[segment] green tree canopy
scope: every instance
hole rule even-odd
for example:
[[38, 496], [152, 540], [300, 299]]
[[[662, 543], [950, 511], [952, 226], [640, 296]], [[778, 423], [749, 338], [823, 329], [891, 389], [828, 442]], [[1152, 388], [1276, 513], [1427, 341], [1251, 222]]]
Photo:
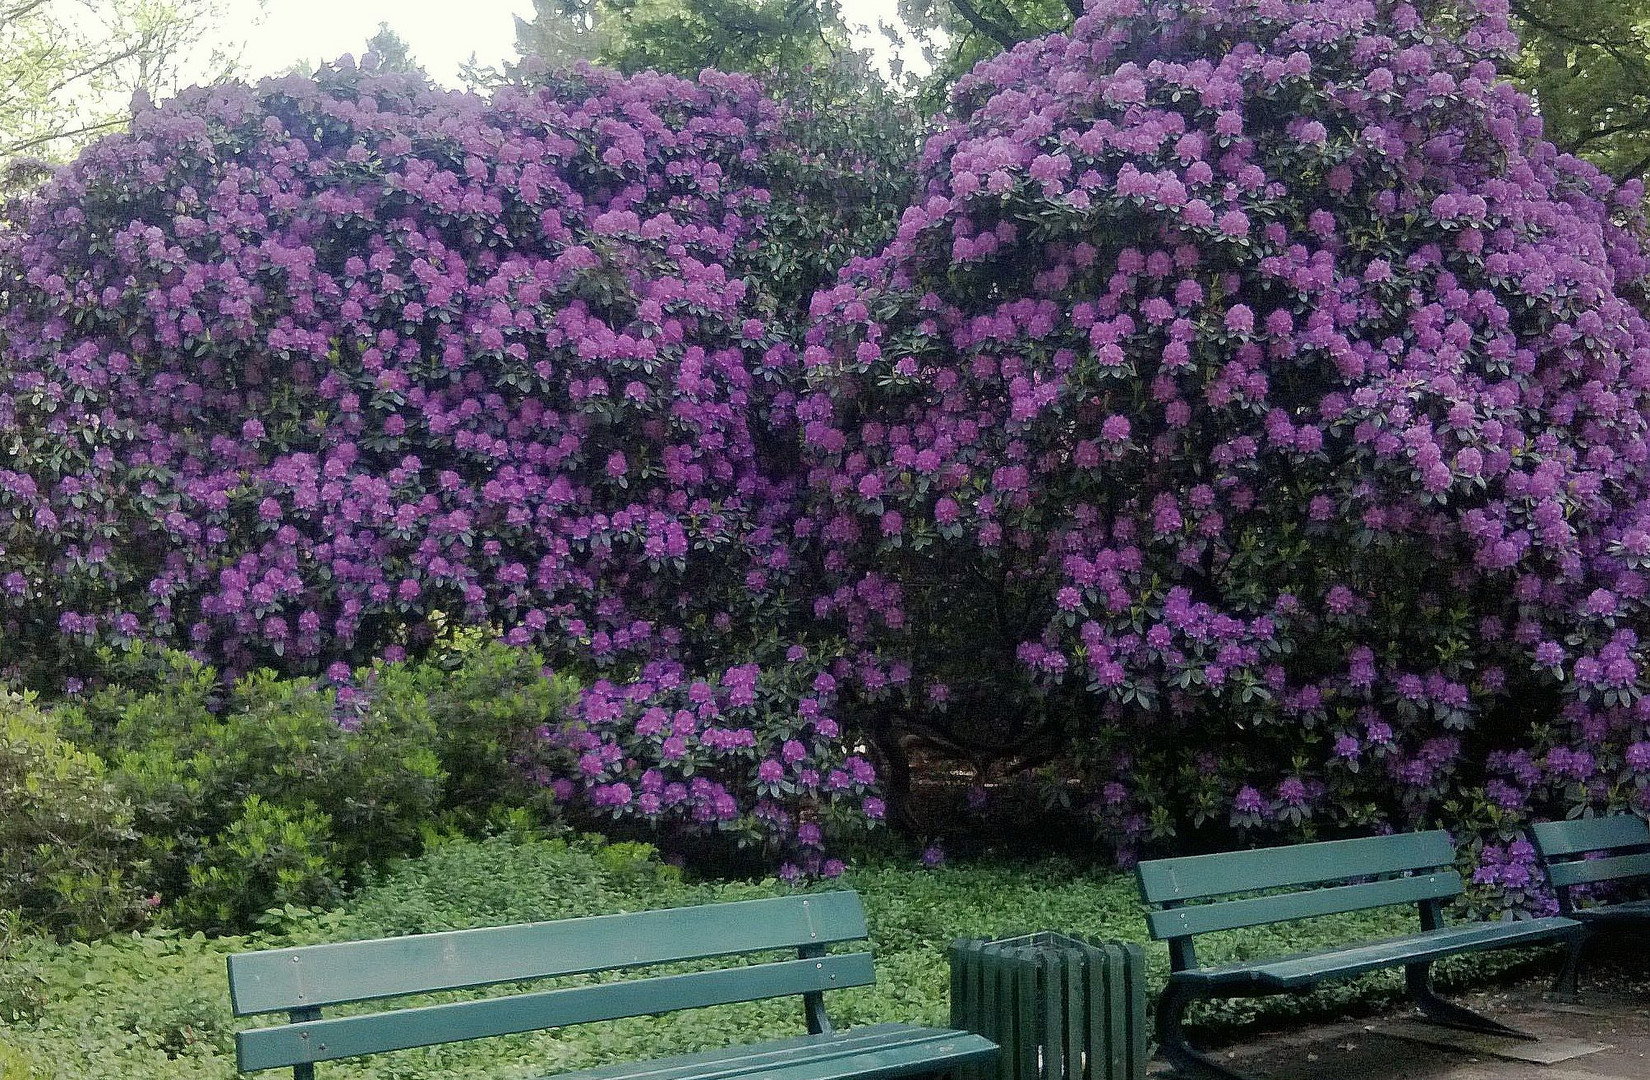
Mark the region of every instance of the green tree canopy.
[[1519, 70], [1520, 79], [1536, 98], [1548, 136], [1560, 149], [1585, 156], [1619, 179], [1642, 177], [1650, 170], [1650, 0], [1518, 0], [1512, 7], [1520, 22], [1525, 46]]
[[569, 66], [581, 60], [595, 61], [599, 56], [606, 38], [605, 9], [595, 0], [533, 0], [534, 16], [530, 19], [515, 17], [517, 53], [522, 57], [536, 57], [551, 67]]
[[517, 19], [518, 50], [524, 58], [536, 57], [553, 66], [563, 66], [580, 59], [591, 59], [631, 72], [647, 69], [692, 76], [706, 67], [754, 73], [789, 71], [835, 62], [853, 51], [837, 0], [535, 0], [535, 17], [530, 20]]
[[174, 93], [184, 84], [231, 71], [240, 49], [222, 34], [227, 0], [0, 0], [0, 162], [18, 157], [64, 158], [86, 140], [126, 123], [131, 95], [142, 91], [156, 97]]
[[376, 58], [378, 70], [385, 71], [424, 74], [424, 68], [412, 55], [408, 43], [386, 22], [380, 22], [378, 29], [366, 42], [366, 54]]

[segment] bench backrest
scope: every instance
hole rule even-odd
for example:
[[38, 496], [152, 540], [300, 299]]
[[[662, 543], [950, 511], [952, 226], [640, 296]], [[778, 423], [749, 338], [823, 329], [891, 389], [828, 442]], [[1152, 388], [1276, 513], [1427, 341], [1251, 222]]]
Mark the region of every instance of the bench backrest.
[[[781, 996], [803, 995], [809, 1031], [829, 1030], [821, 994], [825, 990], [874, 982], [870, 953], [827, 954], [827, 945], [867, 938], [863, 908], [857, 893], [834, 892], [393, 938], [251, 952], [228, 957], [231, 1002], [236, 1016], [286, 1012], [291, 1023], [237, 1034], [237, 1068], [246, 1071], [292, 1066], [297, 1080], [308, 1080], [316, 1062], [384, 1051]], [[762, 962], [325, 1019], [321, 1010], [342, 1004], [776, 950], [797, 950], [797, 959]]]
[[1530, 836], [1564, 912], [1572, 910], [1570, 889], [1580, 885], [1625, 882], [1650, 878], [1650, 824], [1633, 813], [1609, 816], [1539, 823], [1529, 827]]
[[1143, 899], [1157, 908], [1147, 915], [1153, 939], [1169, 941], [1176, 970], [1197, 965], [1191, 939], [1198, 934], [1410, 903], [1420, 904], [1423, 926], [1436, 925], [1439, 904], [1462, 893], [1462, 880], [1453, 868], [1455, 853], [1447, 832], [1430, 831], [1156, 860], [1139, 863], [1137, 873]]

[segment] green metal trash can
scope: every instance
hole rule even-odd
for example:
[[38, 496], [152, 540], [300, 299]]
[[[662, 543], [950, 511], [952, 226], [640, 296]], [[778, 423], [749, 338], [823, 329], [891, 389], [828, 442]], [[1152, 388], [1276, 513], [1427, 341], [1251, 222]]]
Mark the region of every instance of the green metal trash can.
[[1143, 1080], [1150, 1051], [1145, 1014], [1144, 950], [1134, 943], [1092, 941], [1051, 931], [998, 939], [960, 939], [951, 945], [951, 1026], [985, 1035], [1003, 1049], [995, 1065], [975, 1066], [963, 1080]]

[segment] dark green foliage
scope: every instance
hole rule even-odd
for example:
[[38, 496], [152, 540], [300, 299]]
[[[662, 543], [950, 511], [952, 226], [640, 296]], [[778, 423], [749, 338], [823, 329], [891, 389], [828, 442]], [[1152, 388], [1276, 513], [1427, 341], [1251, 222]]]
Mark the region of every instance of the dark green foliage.
[[1650, 167], [1650, 26], [1650, 4], [1644, 0], [1515, 0], [1512, 6], [1524, 45], [1516, 73], [1520, 84], [1537, 99], [1546, 135], [1560, 150], [1583, 156], [1620, 180], [1642, 178]]
[[471, 830], [488, 823], [503, 808], [549, 809], [549, 796], [534, 780], [537, 758], [548, 750], [538, 730], [566, 712], [579, 689], [572, 677], [547, 675], [543, 659], [535, 650], [505, 646], [476, 632], [459, 633], [425, 663], [378, 665], [368, 677], [366, 693], [352, 709], [367, 732], [369, 725], [430, 733], [443, 778], [442, 809], [455, 825]]
[[774, 71], [795, 71], [826, 64], [850, 51], [848, 31], [835, 0], [556, 0], [535, 4], [535, 17], [528, 23], [517, 19], [517, 45], [523, 56], [535, 56], [556, 64], [590, 57], [628, 72], [654, 70], [691, 77], [704, 68], [765, 74]]
[[143, 908], [136, 886], [126, 871], [136, 848], [131, 807], [115, 790], [100, 759], [61, 737], [52, 718], [37, 708], [32, 698], [0, 693], [0, 918], [10, 909], [20, 913], [23, 919], [50, 932], [92, 937], [138, 922]]
[[[462, 636], [419, 664], [381, 664], [362, 676], [362, 688], [339, 691], [310, 679], [282, 679], [269, 672], [253, 673], [224, 691], [216, 672], [181, 654], [136, 652], [111, 666], [113, 683], [57, 708], [55, 717], [71, 737], [101, 753], [111, 766], [106, 784], [123, 802], [136, 835], [129, 843], [142, 870], [143, 892], [157, 894], [168, 918], [183, 926], [243, 930], [269, 908], [330, 904], [369, 867], [420, 851], [431, 834], [480, 831], [502, 821], [540, 828], [554, 816], [550, 800], [534, 781], [539, 728], [559, 718], [577, 688], [567, 677], [547, 677], [536, 653]], [[80, 932], [98, 935], [114, 923], [90, 918]], [[31, 922], [62, 932], [79, 917], [57, 924], [33, 916]]]
[[307, 802], [292, 810], [249, 794], [226, 830], [210, 838], [200, 851], [199, 860], [186, 865], [187, 879], [169, 915], [181, 925], [214, 928], [248, 927], [254, 918], [271, 908], [288, 904], [317, 905], [336, 901], [341, 891], [340, 877], [356, 864], [341, 860], [331, 817]]
[[773, 170], [773, 200], [767, 212], [775, 240], [764, 250], [771, 287], [793, 311], [804, 312], [814, 291], [834, 283], [838, 269], [856, 257], [881, 249], [893, 236], [901, 213], [917, 198], [914, 163], [926, 127], [912, 101], [891, 89], [858, 56], [813, 68], [775, 70], [765, 81], [769, 93], [783, 101], [788, 138]]
[[353, 731], [340, 724], [334, 693], [307, 680], [282, 680], [264, 671], [237, 682], [221, 702], [216, 672], [177, 653], [159, 660], [166, 673], [151, 690], [111, 686], [59, 711], [67, 730], [104, 753], [114, 770], [113, 784], [132, 803], [152, 886], [178, 922], [210, 928], [237, 927], [268, 907], [287, 902], [318, 903], [336, 898], [338, 887], [367, 863], [414, 852], [440, 804], [443, 776], [435, 750], [436, 734], [427, 715], [365, 716]]
[[[21, 913], [0, 911], [0, 1025], [34, 1022], [44, 1013], [46, 981], [37, 964], [16, 958], [13, 954], [24, 933]], [[0, 1046], [0, 1078], [9, 1078], [7, 1057]]]

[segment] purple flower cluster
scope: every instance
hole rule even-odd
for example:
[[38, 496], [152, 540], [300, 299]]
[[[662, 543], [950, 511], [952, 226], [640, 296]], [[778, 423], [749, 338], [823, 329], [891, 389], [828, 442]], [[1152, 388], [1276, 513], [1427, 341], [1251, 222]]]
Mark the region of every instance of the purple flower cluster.
[[546, 778], [558, 798], [569, 799], [581, 788], [590, 805], [617, 818], [629, 818], [677, 833], [725, 833], [743, 841], [794, 853], [801, 873], [834, 876], [841, 865], [823, 857], [824, 836], [882, 816], [881, 804], [869, 793], [876, 774], [867, 761], [846, 751], [835, 709], [834, 680], [799, 657], [765, 667], [754, 663], [732, 667], [714, 678], [695, 678], [673, 659], [647, 663], [638, 678], [621, 684], [597, 680], [583, 695], [568, 727], [545, 733], [548, 740], [576, 760], [576, 775]]
[[[1528, 100], [1498, 77], [1494, 60], [1511, 44], [1504, 0], [1486, 0], [1446, 34], [1408, 3], [1359, 0], [1095, 0], [1072, 29], [987, 60], [955, 87], [955, 117], [921, 155], [925, 196], [906, 211], [892, 245], [815, 296], [798, 417], [811, 464], [809, 525], [834, 583], [823, 609], [866, 654], [918, 657], [917, 682], [943, 682], [962, 732], [1012, 713], [1051, 717], [1043, 736], [1128, 746], [1130, 767], [1099, 763], [1093, 790], [1123, 785], [1130, 797], [1094, 799], [1106, 833], [1129, 845], [1195, 819], [1277, 829], [1320, 815], [1343, 824], [1424, 819], [1461, 790], [1484, 792], [1483, 745], [1525, 749], [1542, 791], [1603, 804], [1621, 766], [1642, 778], [1649, 718], [1639, 637], [1650, 583], [1650, 327], [1641, 311], [1647, 270], [1640, 191], [1552, 149]], [[1208, 767], [1186, 766], [1188, 744], [1208, 754]]]
[[787, 571], [787, 488], [759, 463], [760, 443], [787, 425], [784, 376], [795, 354], [761, 316], [773, 304], [753, 290], [738, 258], [761, 238], [770, 197], [762, 168], [781, 140], [778, 110], [748, 78], [623, 78], [588, 70], [559, 86], [502, 90], [490, 100], [428, 91], [401, 77], [334, 73], [331, 83], [294, 78], [196, 91], [134, 117], [131, 135], [105, 140], [15, 212], [4, 240], [6, 364], [0, 419], [10, 451], [0, 463], [0, 520], [33, 538], [0, 556], [9, 624], [50, 617], [63, 634], [178, 637], [237, 671], [259, 663], [330, 659], [380, 649], [384, 624], [420, 624], [429, 611], [501, 625], [508, 641], [575, 637], [599, 660], [675, 647], [689, 616]]

